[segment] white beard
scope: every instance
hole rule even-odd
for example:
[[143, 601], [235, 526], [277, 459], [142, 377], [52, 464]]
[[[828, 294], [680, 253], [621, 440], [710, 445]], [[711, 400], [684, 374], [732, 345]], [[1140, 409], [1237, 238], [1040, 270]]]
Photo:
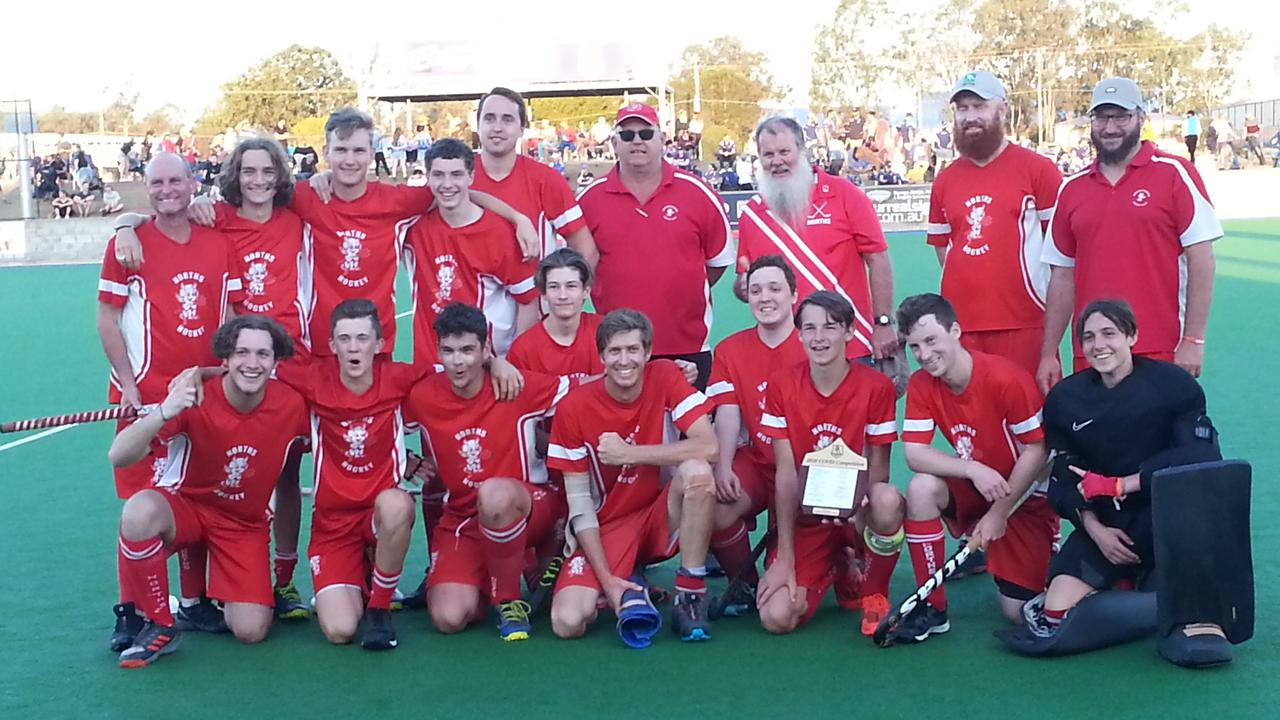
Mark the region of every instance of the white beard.
[[759, 192], [769, 209], [785, 223], [795, 230], [801, 230], [806, 223], [814, 178], [813, 170], [807, 163], [801, 162], [786, 179], [776, 179], [762, 168], [758, 180]]

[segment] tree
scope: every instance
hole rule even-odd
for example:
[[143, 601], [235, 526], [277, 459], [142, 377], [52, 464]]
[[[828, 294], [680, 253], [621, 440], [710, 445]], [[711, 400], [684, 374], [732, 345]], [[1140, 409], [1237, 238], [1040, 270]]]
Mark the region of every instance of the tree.
[[781, 98], [786, 92], [765, 68], [766, 56], [762, 53], [746, 49], [737, 37], [723, 36], [704, 44], [688, 46], [683, 52], [676, 71], [669, 83], [676, 97], [677, 112], [684, 111], [691, 117], [694, 111], [695, 85], [695, 66], [700, 83], [701, 115], [704, 122], [703, 143], [703, 158], [708, 156], [707, 150], [713, 148], [725, 133], [733, 135], [739, 144], [754, 131], [763, 111], [762, 103]]
[[579, 122], [585, 122], [589, 128], [597, 118], [603, 116], [611, 125], [617, 111], [623, 104], [623, 96], [591, 96], [564, 98], [543, 98], [530, 101], [533, 122], [544, 119], [557, 126], [563, 121], [571, 127], [576, 127]]
[[169, 133], [174, 134], [180, 132], [180, 109], [175, 105], [171, 103], [154, 109], [135, 124], [133, 134], [142, 134], [148, 132], [159, 134]]
[[1062, 70], [1071, 67], [1076, 40], [1073, 36], [1080, 13], [1079, 6], [1057, 0], [985, 0], [975, 7], [973, 25], [979, 32], [980, 52], [974, 55], [977, 63], [996, 74], [1005, 84], [1011, 111], [1010, 123], [1015, 130], [1027, 129], [1036, 121], [1041, 99], [1038, 93], [1041, 88], [1054, 85], [1054, 78]]
[[306, 117], [326, 116], [337, 108], [356, 103], [356, 88], [329, 51], [318, 47], [305, 47], [295, 44], [267, 58], [241, 75], [222, 86], [222, 99], [213, 107], [208, 109], [197, 124], [198, 131], [215, 133], [227, 126], [246, 125], [268, 129], [281, 119], [290, 124]]
[[810, 98], [813, 108], [820, 111], [837, 107], [864, 107], [878, 103], [883, 83], [890, 75], [889, 50], [897, 24], [887, 0], [841, 0], [834, 12], [831, 21], [818, 27], [814, 43]]
[[978, 45], [978, 35], [973, 26], [973, 11], [976, 0], [953, 0], [938, 5], [914, 22], [904, 23], [896, 46], [890, 55], [892, 62], [890, 73], [901, 85], [916, 89], [919, 94], [950, 87], [959, 78], [974, 67], [974, 54]]
[[118, 92], [116, 98], [101, 111], [101, 121], [102, 129], [108, 132], [128, 133], [132, 128], [136, 126], [134, 109], [139, 96], [136, 92], [130, 95], [123, 92]]
[[1218, 107], [1226, 98], [1226, 90], [1234, 86], [1237, 61], [1247, 38], [1246, 34], [1216, 25], [1212, 25], [1186, 42], [1185, 60], [1176, 65], [1166, 86], [1166, 105], [1180, 113], [1189, 110], [1206, 111]]
[[62, 105], [53, 105], [49, 110], [37, 116], [37, 126], [40, 132], [71, 134], [88, 133], [96, 132], [98, 128], [98, 112], [77, 112], [67, 111]]

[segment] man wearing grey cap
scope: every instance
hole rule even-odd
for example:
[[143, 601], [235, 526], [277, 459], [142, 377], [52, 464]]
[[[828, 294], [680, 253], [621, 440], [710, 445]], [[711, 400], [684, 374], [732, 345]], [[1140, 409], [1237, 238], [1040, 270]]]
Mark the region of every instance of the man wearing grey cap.
[[[1142, 94], [1132, 79], [1108, 77], [1095, 87], [1090, 107], [1091, 139], [1098, 157], [1089, 168], [1067, 179], [1060, 190], [1042, 259], [1052, 266], [1045, 317], [1045, 333], [1037, 379], [1045, 393], [1063, 375], [1056, 351], [1069, 320], [1093, 300], [1123, 298], [1131, 304], [1142, 332], [1133, 348], [1133, 354], [1173, 362], [1197, 377], [1201, 373], [1215, 262], [1211, 243], [1224, 233], [1195, 166], [1183, 158], [1165, 153], [1139, 137], [1145, 117]], [[1086, 367], [1078, 337], [1074, 341], [1074, 368]]]
[[964, 332], [961, 340], [966, 349], [1005, 357], [1034, 375], [1039, 363], [1044, 327], [1044, 305], [1050, 268], [1041, 261], [1047, 223], [1052, 213], [1062, 177], [1052, 160], [1009, 142], [1005, 135], [1008, 110], [1004, 85], [988, 71], [967, 72], [953, 87], [950, 99], [955, 116], [955, 145], [961, 157], [941, 171], [932, 187], [927, 242], [935, 247], [942, 270], [941, 294], [953, 304]]

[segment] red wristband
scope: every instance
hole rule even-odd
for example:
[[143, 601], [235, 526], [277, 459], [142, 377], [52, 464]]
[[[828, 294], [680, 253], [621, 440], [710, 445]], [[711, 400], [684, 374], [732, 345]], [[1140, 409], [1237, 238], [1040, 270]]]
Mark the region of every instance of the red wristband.
[[1099, 497], [1120, 497], [1124, 495], [1122, 478], [1118, 477], [1105, 476], [1094, 472], [1086, 472], [1081, 481], [1081, 493], [1086, 501]]

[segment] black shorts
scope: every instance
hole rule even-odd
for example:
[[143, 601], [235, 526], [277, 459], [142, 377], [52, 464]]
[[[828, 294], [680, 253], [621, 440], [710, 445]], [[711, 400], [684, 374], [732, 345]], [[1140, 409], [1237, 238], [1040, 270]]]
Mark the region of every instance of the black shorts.
[[699, 353], [681, 354], [653, 355], [654, 359], [682, 360], [694, 363], [697, 367], [698, 373], [694, 386], [701, 392], [705, 392], [712, 366], [712, 351], [704, 351]]
[[1112, 526], [1121, 528], [1134, 543], [1130, 548], [1142, 560], [1137, 565], [1116, 565], [1107, 560], [1088, 533], [1082, 529], [1075, 530], [1050, 562], [1049, 573], [1050, 580], [1059, 575], [1067, 575], [1078, 578], [1095, 589], [1110, 589], [1118, 580], [1132, 580], [1140, 587], [1154, 566], [1154, 546], [1151, 513], [1149, 507], [1124, 518], [1124, 522]]

